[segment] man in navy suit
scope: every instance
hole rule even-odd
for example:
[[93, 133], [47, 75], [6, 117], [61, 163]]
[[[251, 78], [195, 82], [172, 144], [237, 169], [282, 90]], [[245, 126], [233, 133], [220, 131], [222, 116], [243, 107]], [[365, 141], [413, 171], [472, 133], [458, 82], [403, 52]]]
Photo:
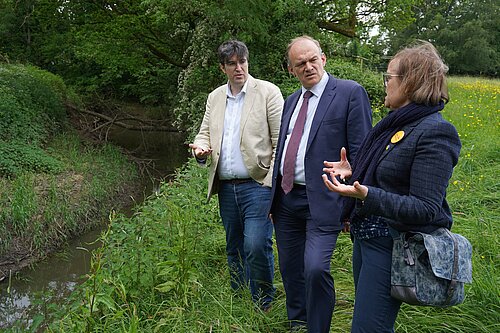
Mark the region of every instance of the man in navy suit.
[[[322, 178], [324, 161], [339, 160], [341, 147], [347, 147], [351, 159], [355, 155], [365, 135], [371, 128], [372, 121], [370, 104], [365, 89], [356, 82], [337, 79], [325, 72], [326, 57], [322, 51], [319, 42], [308, 36], [303, 36], [292, 40], [287, 49], [288, 69], [302, 84], [301, 88], [286, 99], [284, 106], [273, 174], [272, 198], [270, 211], [275, 227], [280, 269], [286, 294], [287, 313], [292, 330], [307, 327], [308, 332], [329, 332], [335, 301], [334, 282], [330, 272], [330, 262], [339, 232], [344, 228], [339, 218], [342, 209], [340, 196], [324, 187]], [[292, 139], [293, 127], [297, 127], [298, 138]], [[304, 103], [305, 120], [298, 115]]]

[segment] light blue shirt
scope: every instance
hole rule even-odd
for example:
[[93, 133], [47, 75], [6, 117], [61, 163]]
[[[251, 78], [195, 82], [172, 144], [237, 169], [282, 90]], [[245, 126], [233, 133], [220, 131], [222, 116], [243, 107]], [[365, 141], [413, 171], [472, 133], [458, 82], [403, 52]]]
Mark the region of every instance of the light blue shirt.
[[223, 135], [221, 148], [218, 169], [218, 175], [220, 180], [240, 178], [251, 178], [244, 163], [240, 148], [241, 135], [240, 130], [241, 117], [247, 88], [248, 80], [246, 81], [242, 89], [236, 96], [233, 96], [228, 82], [226, 96], [227, 94], [224, 122]]
[[[304, 161], [307, 144], [308, 139], [315, 113], [321, 97], [329, 80], [328, 74], [325, 71], [320, 81], [310, 89], [313, 95], [309, 98], [307, 115], [302, 136], [300, 141], [295, 168], [295, 174], [294, 183], [302, 185], [305, 185], [305, 166]], [[280, 172], [283, 176], [283, 167], [288, 145], [298, 114], [303, 102], [303, 95], [307, 90], [302, 86], [302, 92], [295, 108], [288, 127], [286, 141], [285, 139], [284, 151], [280, 165]], [[319, 168], [323, 167], [321, 164]]]

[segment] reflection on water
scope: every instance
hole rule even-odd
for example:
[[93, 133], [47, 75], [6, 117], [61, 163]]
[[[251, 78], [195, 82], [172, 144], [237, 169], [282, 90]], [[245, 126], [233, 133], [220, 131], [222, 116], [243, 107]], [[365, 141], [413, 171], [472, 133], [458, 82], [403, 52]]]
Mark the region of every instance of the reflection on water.
[[38, 264], [32, 269], [26, 269], [13, 276], [10, 281], [6, 280], [0, 283], [0, 328], [6, 328], [13, 324], [26, 328], [30, 326], [34, 318], [43, 314], [44, 309], [47, 303], [59, 303], [65, 300], [78, 284], [84, 281], [84, 275], [90, 270], [91, 251], [99, 246], [99, 242], [95, 242], [102, 230], [94, 230], [71, 242], [64, 251], [53, 255]]
[[[71, 242], [67, 248], [39, 263], [32, 269], [26, 269], [0, 283], [0, 330], [13, 326], [27, 328], [39, 319], [43, 319], [47, 305], [56, 306], [64, 301], [77, 285], [83, 282], [85, 277], [90, 268], [91, 251], [101, 245], [96, 241], [100, 234], [101, 230], [95, 230]], [[173, 174], [175, 169], [185, 163], [188, 157], [188, 149], [184, 144], [185, 136], [181, 133], [153, 132], [143, 132], [115, 129], [109, 132], [108, 137], [111, 142], [128, 150], [136, 157], [150, 162], [144, 180], [145, 192], [148, 196], [159, 182]]]

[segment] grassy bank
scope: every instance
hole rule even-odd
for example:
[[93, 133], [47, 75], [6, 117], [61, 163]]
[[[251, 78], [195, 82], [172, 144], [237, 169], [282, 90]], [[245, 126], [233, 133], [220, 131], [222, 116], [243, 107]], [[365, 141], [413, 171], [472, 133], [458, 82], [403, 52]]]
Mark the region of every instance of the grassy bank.
[[[113, 205], [112, 201], [130, 185], [121, 180], [133, 178], [135, 173], [133, 167], [116, 148], [109, 146], [102, 147], [84, 144], [75, 133], [67, 132], [56, 136], [48, 144], [46, 149], [60, 164], [60, 171], [56, 173], [21, 172], [14, 178], [0, 178], [0, 232], [2, 239], [0, 243], [0, 259], [15, 262], [26, 257], [28, 264], [35, 258], [43, 256], [48, 252], [59, 247], [68, 239], [91, 229], [101, 222]], [[3, 274], [8, 274], [7, 268], [15, 270], [20, 267], [1, 267]]]
[[110, 208], [119, 203], [118, 195], [129, 196], [125, 189], [137, 177], [134, 167], [116, 148], [83, 142], [70, 126], [63, 104], [74, 97], [59, 77], [33, 67], [18, 65], [0, 64], [0, 282], [22, 267], [30, 264], [62, 245], [70, 238], [94, 227], [107, 216]]
[[[109, 231], [103, 235], [104, 247], [94, 253], [93, 267], [86, 284], [72, 295], [72, 305], [57, 314], [62, 318], [49, 326], [51, 332], [287, 332], [284, 292], [279, 273], [276, 278], [278, 293], [273, 309], [268, 315], [255, 310], [248, 295], [234, 295], [229, 286], [226, 266], [224, 232], [219, 220], [216, 199], [205, 205], [206, 185], [206, 169], [199, 168], [191, 161], [178, 174], [175, 182], [163, 185], [159, 193], [149, 199], [133, 217], [112, 216]], [[500, 81], [469, 78], [452, 78], [450, 82], [451, 101], [445, 109], [444, 116], [456, 125], [461, 137], [463, 148], [449, 188], [448, 197], [455, 220], [453, 231], [465, 235], [473, 244], [473, 283], [466, 286], [466, 300], [462, 305], [445, 309], [403, 306], [397, 321], [397, 332], [500, 332], [499, 229], [499, 184], [497, 179], [500, 147], [499, 129], [500, 121], [497, 96], [500, 91]], [[353, 286], [351, 272], [351, 245], [348, 235], [342, 234], [335, 251], [332, 266], [337, 292], [337, 303], [332, 322], [331, 332], [348, 332], [353, 308]]]

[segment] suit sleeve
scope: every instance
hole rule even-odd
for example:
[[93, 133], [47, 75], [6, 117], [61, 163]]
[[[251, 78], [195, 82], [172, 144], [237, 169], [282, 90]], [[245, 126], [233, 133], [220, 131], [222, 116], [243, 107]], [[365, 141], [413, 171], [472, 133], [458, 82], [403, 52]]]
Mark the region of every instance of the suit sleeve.
[[438, 122], [432, 127], [422, 131], [417, 143], [410, 171], [410, 183], [408, 195], [402, 195], [386, 191], [380, 188], [369, 186], [368, 194], [359, 212], [364, 215], [369, 214], [382, 216], [398, 222], [424, 225], [432, 222], [439, 216], [446, 194], [446, 190], [454, 168], [457, 163], [461, 146], [458, 134], [453, 126], [446, 122]]
[[361, 85], [357, 84], [351, 91], [349, 102], [347, 122], [347, 137], [348, 147], [346, 147], [349, 161], [353, 161], [354, 158], [363, 140], [372, 127], [372, 112], [368, 96], [365, 90]]
[[276, 150], [280, 129], [281, 117], [283, 109], [284, 100], [280, 90], [277, 86], [273, 86], [270, 92], [267, 102], [267, 117], [272, 147], [272, 156], [270, 164], [270, 168], [268, 173], [265, 178], [264, 183], [267, 184], [272, 184], [273, 169], [275, 162]]

